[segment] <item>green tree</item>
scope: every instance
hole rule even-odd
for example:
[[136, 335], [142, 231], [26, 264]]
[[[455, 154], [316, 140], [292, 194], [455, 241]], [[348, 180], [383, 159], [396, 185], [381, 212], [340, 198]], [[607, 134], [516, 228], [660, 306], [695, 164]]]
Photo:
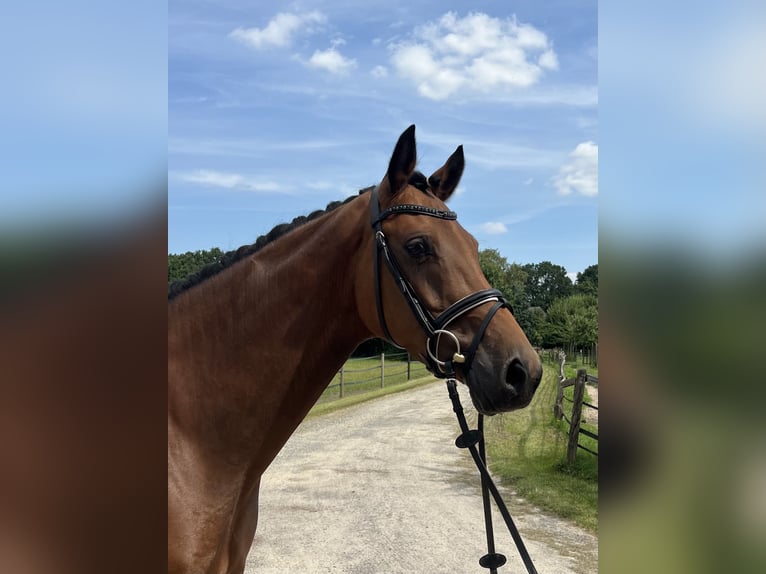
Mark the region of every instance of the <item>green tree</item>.
[[583, 271], [577, 273], [575, 284], [575, 292], [588, 295], [598, 296], [598, 264], [595, 264], [588, 267]]
[[171, 283], [177, 280], [182, 279], [195, 272], [206, 265], [220, 260], [224, 254], [219, 248], [215, 247], [209, 250], [205, 250], [189, 251], [182, 254], [168, 254], [168, 282]]
[[514, 308], [524, 306], [524, 288], [526, 280], [526, 274], [522, 267], [515, 263], [509, 264], [506, 258], [501, 255], [497, 249], [484, 249], [479, 252], [480, 266], [490, 285], [502, 292]]
[[548, 309], [543, 332], [544, 345], [562, 345], [570, 348], [589, 347], [598, 341], [598, 315], [597, 298], [591, 295], [576, 294], [555, 300]]
[[518, 310], [514, 309], [515, 317], [519, 325], [522, 329], [532, 345], [537, 346], [541, 346], [544, 342], [544, 337], [546, 321], [546, 314], [541, 307], [530, 307]]
[[526, 307], [525, 302], [525, 287], [527, 279], [527, 273], [523, 270], [522, 266], [515, 263], [511, 263], [508, 268], [507, 274], [507, 278], [510, 288], [509, 301], [514, 308], [514, 309], [519, 308]]
[[558, 299], [569, 296], [573, 291], [573, 285], [571, 279], [567, 276], [566, 269], [562, 266], [553, 264], [549, 261], [544, 261], [540, 263], [523, 265], [522, 269], [527, 275], [525, 286], [526, 307], [540, 307], [546, 312], [553, 302]]

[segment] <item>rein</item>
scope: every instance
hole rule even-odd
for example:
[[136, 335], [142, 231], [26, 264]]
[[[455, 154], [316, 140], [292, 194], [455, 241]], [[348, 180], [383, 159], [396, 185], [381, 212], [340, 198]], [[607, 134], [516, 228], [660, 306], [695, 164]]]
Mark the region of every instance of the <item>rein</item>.
[[[469, 450], [481, 476], [482, 492], [488, 552], [479, 560], [479, 564], [493, 574], [497, 574], [497, 569], [506, 563], [506, 557], [502, 554], [495, 552], [494, 537], [489, 497], [491, 493], [517, 547], [528, 574], [538, 574], [536, 569], [508, 510], [487, 470], [483, 428], [483, 415], [479, 412], [477, 429], [469, 430], [457, 390], [454, 366], [459, 363], [465, 378], [470, 369], [474, 356], [490, 322], [497, 312], [505, 307], [512, 313], [512, 308], [499, 290], [491, 289], [479, 290], [453, 303], [436, 318], [421, 304], [414, 289], [404, 276], [394, 254], [389, 248], [381, 223], [390, 216], [401, 214], [423, 215], [445, 220], [457, 220], [456, 212], [440, 210], [417, 204], [401, 204], [390, 207], [381, 213], [377, 187], [371, 192], [370, 203], [371, 224], [375, 233], [374, 268], [375, 293], [378, 318], [385, 336], [390, 343], [402, 349], [394, 340], [385, 321], [381, 294], [380, 259], [384, 261], [418, 322], [426, 334], [427, 366], [436, 377], [446, 379], [448, 393], [462, 433], [455, 441], [456, 447]], [[445, 328], [457, 318], [488, 302], [494, 302], [481, 324], [465, 354], [461, 353], [460, 344], [457, 336]], [[449, 337], [457, 348], [450, 359], [442, 362], [437, 356], [442, 335]]]
[[518, 530], [502, 498], [487, 469], [483, 428], [483, 415], [478, 413], [478, 428], [469, 430], [457, 390], [455, 379], [450, 377], [447, 381], [448, 393], [462, 433], [455, 441], [455, 445], [462, 449], [467, 448], [473, 459], [481, 476], [482, 493], [487, 541], [488, 552], [478, 562], [483, 567], [489, 569], [491, 574], [497, 574], [497, 569], [506, 563], [506, 558], [503, 554], [495, 553], [494, 536], [489, 496], [490, 492], [515, 543], [528, 574], [538, 574], [535, 567]]

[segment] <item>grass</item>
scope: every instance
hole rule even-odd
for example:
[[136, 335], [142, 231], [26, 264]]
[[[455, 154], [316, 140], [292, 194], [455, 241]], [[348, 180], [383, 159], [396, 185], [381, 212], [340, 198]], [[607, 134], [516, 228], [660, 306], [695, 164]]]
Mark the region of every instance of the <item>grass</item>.
[[343, 394], [341, 398], [340, 373], [336, 374], [320, 398], [308, 414], [308, 418], [325, 414], [388, 395], [408, 390], [435, 381], [421, 362], [411, 361], [409, 372], [405, 355], [390, 355], [385, 357], [383, 386], [381, 386], [381, 357], [363, 358], [350, 358], [345, 364], [343, 370]]
[[408, 390], [426, 384], [434, 382], [434, 377], [429, 374], [406, 382], [389, 385], [382, 388], [378, 387], [363, 393], [357, 393], [332, 400], [326, 400], [323, 402], [318, 402], [311, 410], [306, 418], [328, 414], [335, 411], [392, 394]]
[[[577, 371], [580, 368], [585, 368], [588, 374], [598, 377], [598, 367], [593, 365], [581, 363], [578, 359], [571, 363], [568, 357], [564, 367], [565, 378], [572, 378], [576, 377]], [[558, 364], [551, 363], [550, 366], [555, 369], [556, 373], [558, 373]]]
[[[571, 467], [566, 464], [567, 433], [568, 427], [563, 421], [556, 421], [553, 416], [558, 377], [558, 364], [546, 362], [542, 381], [531, 404], [526, 409], [489, 418], [485, 421], [488, 458], [492, 472], [506, 484], [513, 487], [520, 496], [541, 508], [568, 519], [589, 530], [596, 531], [598, 518], [597, 502], [598, 498], [598, 458], [578, 448], [575, 462]], [[581, 435], [580, 443], [598, 453], [597, 441]], [[597, 433], [596, 428], [591, 425], [583, 426]]]
[[[380, 357], [366, 358], [353, 358], [348, 360], [344, 366], [343, 383], [343, 399], [355, 395], [364, 394], [399, 385], [403, 385], [408, 382], [406, 357], [402, 355], [398, 357], [387, 356], [385, 360], [385, 375], [383, 387], [381, 387], [381, 362]], [[322, 404], [341, 399], [340, 392], [340, 374], [336, 374], [316, 404]], [[410, 365], [410, 381], [426, 376], [428, 372], [423, 364], [413, 360]]]

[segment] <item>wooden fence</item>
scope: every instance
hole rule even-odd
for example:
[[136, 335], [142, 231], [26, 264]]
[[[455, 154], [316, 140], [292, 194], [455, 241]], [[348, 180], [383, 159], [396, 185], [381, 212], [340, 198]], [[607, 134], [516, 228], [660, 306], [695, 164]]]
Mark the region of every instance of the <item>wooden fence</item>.
[[563, 352], [569, 357], [575, 357], [577, 362], [584, 365], [589, 365], [594, 367], [598, 367], [598, 345], [594, 345], [588, 348], [584, 348], [569, 346], [563, 348], [543, 349], [539, 350], [541, 357], [547, 358], [554, 362], [558, 362], [560, 354]]
[[[326, 390], [338, 388], [338, 398], [342, 398], [347, 390], [358, 385], [364, 385], [368, 387], [375, 382], [379, 382], [380, 388], [384, 388], [387, 382], [395, 378], [399, 382], [408, 381], [415, 377], [422, 377], [428, 373], [424, 365], [417, 361], [413, 362], [407, 352], [382, 354], [366, 357], [353, 357], [347, 360], [337, 374], [337, 382], [328, 386]], [[373, 359], [377, 359], [376, 364], [368, 366], [361, 366], [363, 362], [369, 364]]]
[[[558, 355], [560, 366], [559, 380], [556, 401], [554, 407], [554, 415], [557, 420], [565, 420], [569, 426], [567, 454], [567, 461], [569, 465], [574, 462], [577, 448], [584, 450], [596, 456], [599, 454], [579, 443], [579, 435], [585, 435], [597, 441], [599, 435], [581, 427], [583, 406], [597, 410], [598, 407], [584, 401], [585, 384], [589, 382], [598, 385], [598, 378], [588, 374], [585, 368], [579, 368], [575, 378], [565, 379], [564, 368], [566, 357], [565, 353], [559, 351]], [[564, 401], [569, 399], [564, 396], [564, 388], [574, 385], [574, 391], [572, 401], [571, 418], [567, 417], [564, 408]]]

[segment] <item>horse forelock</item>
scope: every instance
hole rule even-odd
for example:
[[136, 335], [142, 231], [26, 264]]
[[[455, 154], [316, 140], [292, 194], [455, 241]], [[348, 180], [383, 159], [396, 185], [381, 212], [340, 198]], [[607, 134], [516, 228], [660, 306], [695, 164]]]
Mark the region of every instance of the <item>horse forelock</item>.
[[425, 176], [421, 171], [416, 171], [409, 177], [408, 184], [414, 187], [429, 197], [434, 197], [432, 190], [432, 186], [437, 186], [438, 182], [432, 181], [432, 178]]

